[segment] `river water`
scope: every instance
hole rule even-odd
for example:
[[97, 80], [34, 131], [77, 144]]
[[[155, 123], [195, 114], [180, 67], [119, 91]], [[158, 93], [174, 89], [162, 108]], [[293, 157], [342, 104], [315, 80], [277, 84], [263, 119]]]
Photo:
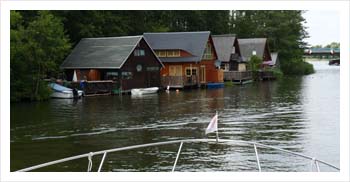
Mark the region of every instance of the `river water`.
[[[312, 61], [317, 73], [302, 77], [286, 77], [277, 81], [268, 81], [238, 86], [225, 87], [224, 89], [198, 89], [167, 93], [162, 92], [157, 95], [138, 98], [134, 98], [129, 95], [114, 96], [87, 97], [76, 102], [69, 100], [51, 100], [46, 102], [28, 103], [11, 103], [11, 142], [10, 147], [11, 171], [54, 160], [75, 155], [112, 148], [170, 140], [198, 138], [215, 138], [215, 134], [204, 135], [204, 131], [217, 110], [219, 114], [219, 134], [222, 139], [253, 141], [286, 149], [321, 159], [339, 167], [339, 125], [340, 121], [339, 112], [339, 66], [330, 66], [324, 61]], [[254, 149], [252, 146], [239, 146], [230, 144], [200, 143], [187, 143], [183, 146], [176, 170], [181, 171], [258, 171]], [[171, 171], [173, 163], [175, 159], [179, 144], [163, 145], [108, 154], [102, 171]], [[258, 148], [262, 171], [310, 171], [311, 165], [310, 161], [274, 150]], [[87, 157], [75, 161], [59, 164], [41, 169], [36, 171], [86, 171], [88, 162]], [[93, 171], [97, 170], [101, 156], [93, 156]], [[320, 164], [321, 171], [335, 171], [325, 166]]]

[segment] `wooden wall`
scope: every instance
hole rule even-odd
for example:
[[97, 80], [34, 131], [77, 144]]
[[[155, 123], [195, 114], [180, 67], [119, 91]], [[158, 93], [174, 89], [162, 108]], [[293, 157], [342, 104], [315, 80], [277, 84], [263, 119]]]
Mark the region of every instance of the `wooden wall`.
[[[145, 56], [136, 56], [132, 53], [125, 63], [121, 69], [121, 72], [132, 72], [133, 76], [132, 75], [132, 79], [121, 79], [121, 85], [123, 90], [129, 90], [133, 88], [159, 87], [160, 86], [160, 74], [161, 64], [157, 61], [157, 57], [152, 53], [151, 49], [147, 46], [146, 42], [142, 39], [139, 44], [136, 48], [141, 48], [145, 50]], [[157, 71], [147, 71], [147, 67], [157, 67], [160, 69]], [[138, 64], [142, 66], [142, 70], [137, 72], [136, 68]]]

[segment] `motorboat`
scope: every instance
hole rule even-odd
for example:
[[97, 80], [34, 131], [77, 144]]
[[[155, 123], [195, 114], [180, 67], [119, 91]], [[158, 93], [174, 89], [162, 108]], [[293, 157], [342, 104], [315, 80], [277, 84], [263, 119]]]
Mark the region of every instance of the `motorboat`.
[[[87, 172], [92, 172], [93, 158], [95, 156], [94, 160], [101, 160], [94, 163], [99, 163], [98, 167], [97, 172], [101, 172], [107, 154], [116, 152], [125, 151], [144, 148], [156, 146], [159, 146], [175, 144], [179, 144], [179, 149], [178, 149], [174, 163], [173, 163], [171, 172], [174, 172], [176, 170], [177, 162], [180, 156], [181, 150], [184, 143], [188, 144], [199, 143], [205, 143], [218, 145], [219, 144], [227, 144], [231, 146], [241, 146], [252, 147], [255, 154], [256, 162], [256, 170], [254, 171], [264, 172], [264, 168], [261, 167], [260, 162], [260, 158], [258, 153], [258, 149], [265, 148], [265, 149], [276, 150], [283, 153], [290, 155], [299, 157], [304, 159], [306, 163], [311, 162], [311, 172], [321, 172], [319, 164], [322, 164], [337, 171], [340, 171], [339, 167], [333, 165], [322, 160], [303, 154], [283, 149], [276, 147], [263, 144], [255, 142], [247, 141], [236, 140], [224, 139], [210, 139], [189, 139], [175, 140], [159, 142], [143, 144], [122, 147], [86, 153], [57, 160], [33, 166], [18, 170], [15, 172], [27, 172], [42, 168], [48, 166], [50, 166], [69, 161], [78, 160], [78, 159], [87, 158], [89, 162], [88, 163]], [[99, 155], [103, 157], [95, 157]], [[287, 162], [286, 165], [290, 165]]]
[[159, 89], [158, 87], [150, 87], [148, 88], [139, 88], [131, 89], [131, 94], [134, 95], [143, 95], [157, 93]]
[[49, 85], [50, 87], [53, 91], [52, 95], [51, 93], [51, 98], [55, 98], [68, 99], [78, 98], [82, 97], [83, 93], [83, 91], [75, 89], [68, 88], [58, 84], [54, 83], [50, 83]]

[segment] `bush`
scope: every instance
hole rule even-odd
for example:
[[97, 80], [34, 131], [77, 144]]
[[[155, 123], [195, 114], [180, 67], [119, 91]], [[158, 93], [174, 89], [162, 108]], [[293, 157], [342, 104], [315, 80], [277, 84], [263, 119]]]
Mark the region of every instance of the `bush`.
[[254, 72], [259, 70], [260, 68], [261, 63], [262, 65], [262, 59], [254, 55], [254, 56], [251, 57], [249, 61], [249, 69], [253, 71]]
[[284, 74], [289, 75], [306, 75], [311, 74], [315, 72], [312, 64], [305, 62], [302, 60], [293, 59], [289, 61], [281, 62], [284, 64], [281, 64], [281, 68]]

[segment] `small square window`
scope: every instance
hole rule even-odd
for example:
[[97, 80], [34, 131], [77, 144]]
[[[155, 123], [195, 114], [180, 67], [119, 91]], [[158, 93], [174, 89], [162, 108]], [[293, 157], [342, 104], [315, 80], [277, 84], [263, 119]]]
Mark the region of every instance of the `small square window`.
[[145, 56], [145, 50], [141, 49], [135, 49], [134, 54], [134, 56]]

